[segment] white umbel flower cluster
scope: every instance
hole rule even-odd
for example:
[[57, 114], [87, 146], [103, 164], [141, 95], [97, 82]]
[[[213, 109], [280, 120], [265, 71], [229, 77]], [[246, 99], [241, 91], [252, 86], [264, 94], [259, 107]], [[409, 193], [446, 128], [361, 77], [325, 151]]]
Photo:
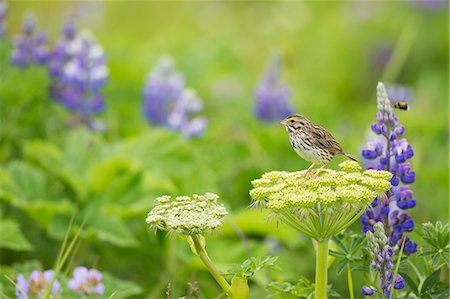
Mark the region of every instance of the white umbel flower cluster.
[[156, 199], [156, 205], [148, 214], [146, 221], [150, 228], [154, 230], [165, 230], [172, 234], [189, 235], [203, 235], [204, 233], [216, 230], [222, 225], [223, 219], [228, 213], [222, 204], [217, 203], [219, 196], [213, 193], [205, 193], [204, 195], [180, 196], [173, 199], [171, 196], [161, 196]]

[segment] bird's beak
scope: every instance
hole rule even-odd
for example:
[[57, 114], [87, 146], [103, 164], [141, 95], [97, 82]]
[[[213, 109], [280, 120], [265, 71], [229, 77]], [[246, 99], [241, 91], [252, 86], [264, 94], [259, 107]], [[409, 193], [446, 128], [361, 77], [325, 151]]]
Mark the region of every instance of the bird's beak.
[[283, 119], [280, 123], [280, 124], [285, 125], [286, 125], [286, 119]]

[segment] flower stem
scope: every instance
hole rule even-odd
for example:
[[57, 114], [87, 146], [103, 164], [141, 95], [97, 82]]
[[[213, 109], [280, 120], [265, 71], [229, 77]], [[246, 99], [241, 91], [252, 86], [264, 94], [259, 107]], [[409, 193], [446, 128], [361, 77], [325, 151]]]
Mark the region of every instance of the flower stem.
[[398, 259], [396, 265], [393, 275], [392, 284], [390, 291], [390, 294], [389, 299], [393, 298], [393, 297], [395, 282], [398, 272], [403, 252], [406, 239], [406, 237], [403, 238], [403, 239], [399, 253]]
[[328, 269], [327, 265], [328, 249], [328, 240], [321, 240], [317, 242], [316, 259], [316, 264], [315, 287], [315, 299], [327, 299], [327, 273]]
[[354, 299], [354, 295], [353, 284], [351, 270], [350, 263], [348, 263], [347, 266], [348, 285], [349, 292], [350, 298], [350, 299]]
[[424, 278], [421, 273], [418, 269], [414, 264], [414, 262], [413, 264], [409, 258], [407, 261], [408, 263], [412, 268], [416, 274], [420, 281], [424, 280]]
[[207, 254], [200, 242], [197, 235], [191, 235], [196, 250], [199, 256], [202, 261], [207, 267], [209, 271], [216, 281], [224, 291], [228, 294], [230, 287], [229, 283], [227, 282], [213, 263]]

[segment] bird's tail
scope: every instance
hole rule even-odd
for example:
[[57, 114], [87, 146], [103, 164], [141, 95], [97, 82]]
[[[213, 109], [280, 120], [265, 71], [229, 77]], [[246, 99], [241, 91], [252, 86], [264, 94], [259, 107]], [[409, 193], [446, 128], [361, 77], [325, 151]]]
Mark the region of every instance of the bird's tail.
[[345, 152], [343, 152], [343, 155], [352, 160], [358, 162], [356, 158], [353, 156]]

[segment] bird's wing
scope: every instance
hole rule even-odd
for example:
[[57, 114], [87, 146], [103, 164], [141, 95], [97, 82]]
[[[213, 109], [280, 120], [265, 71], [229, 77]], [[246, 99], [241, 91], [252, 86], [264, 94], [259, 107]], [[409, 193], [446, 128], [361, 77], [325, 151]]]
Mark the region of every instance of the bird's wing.
[[326, 130], [319, 126], [314, 125], [315, 130], [311, 130], [315, 138], [313, 140], [313, 144], [318, 147], [324, 147], [334, 155], [343, 153], [344, 152], [342, 148], [330, 133]]

